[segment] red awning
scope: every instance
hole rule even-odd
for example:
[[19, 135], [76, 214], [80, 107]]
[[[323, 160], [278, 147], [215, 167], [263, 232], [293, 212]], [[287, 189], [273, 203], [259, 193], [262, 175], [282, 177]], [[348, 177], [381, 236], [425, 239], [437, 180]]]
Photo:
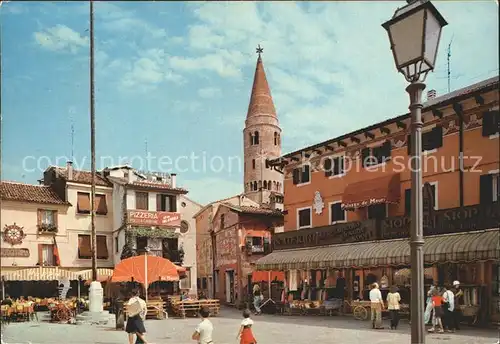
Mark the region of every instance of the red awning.
[[260, 282], [269, 282], [270, 278], [271, 282], [276, 280], [279, 281], [284, 281], [285, 279], [285, 273], [281, 271], [254, 271], [252, 274], [252, 281], [253, 283]]
[[398, 173], [392, 175], [363, 181], [347, 185], [343, 195], [342, 204], [342, 208], [346, 210], [352, 210], [376, 204], [391, 203], [398, 203], [400, 199], [400, 174]]

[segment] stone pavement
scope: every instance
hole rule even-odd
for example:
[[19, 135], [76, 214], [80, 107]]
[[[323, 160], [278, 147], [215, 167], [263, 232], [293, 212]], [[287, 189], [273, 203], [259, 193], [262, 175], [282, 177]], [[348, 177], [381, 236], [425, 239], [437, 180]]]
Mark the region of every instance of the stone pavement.
[[[368, 321], [357, 321], [348, 317], [295, 317], [272, 315], [263, 315], [254, 318], [254, 332], [259, 344], [321, 344], [325, 343], [356, 344], [366, 343], [379, 344], [410, 343], [409, 327], [407, 322], [403, 321], [400, 328], [396, 331], [386, 330], [372, 330]], [[36, 344], [62, 343], [73, 344], [127, 344], [126, 333], [107, 326], [77, 325], [68, 325], [30, 322], [7, 325], [4, 331], [4, 339], [6, 344], [25, 344], [29, 343]], [[199, 320], [195, 318], [183, 319], [170, 318], [166, 320], [150, 320], [146, 321], [147, 337], [150, 343], [163, 344], [196, 344], [191, 339], [192, 332]], [[431, 334], [427, 336], [426, 344], [450, 343], [457, 344], [496, 344], [498, 339], [498, 331], [477, 329], [465, 326], [461, 331], [455, 334]], [[215, 328], [214, 335], [214, 344], [231, 344], [240, 343], [235, 339], [241, 319], [241, 312], [230, 309], [223, 309], [219, 317], [211, 318]]]

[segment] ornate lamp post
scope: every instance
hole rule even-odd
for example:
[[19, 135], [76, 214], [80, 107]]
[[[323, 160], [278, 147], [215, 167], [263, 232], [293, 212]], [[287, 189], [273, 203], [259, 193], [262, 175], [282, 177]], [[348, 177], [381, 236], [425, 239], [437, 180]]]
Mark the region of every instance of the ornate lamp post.
[[421, 159], [422, 141], [422, 93], [425, 88], [424, 82], [429, 71], [433, 70], [435, 65], [442, 28], [447, 25], [446, 21], [429, 0], [412, 0], [405, 6], [396, 10], [393, 17], [382, 25], [388, 33], [397, 70], [401, 73], [410, 84], [406, 89], [410, 97], [411, 125], [411, 182], [412, 186], [411, 221], [411, 344], [425, 344], [424, 300], [423, 210]]

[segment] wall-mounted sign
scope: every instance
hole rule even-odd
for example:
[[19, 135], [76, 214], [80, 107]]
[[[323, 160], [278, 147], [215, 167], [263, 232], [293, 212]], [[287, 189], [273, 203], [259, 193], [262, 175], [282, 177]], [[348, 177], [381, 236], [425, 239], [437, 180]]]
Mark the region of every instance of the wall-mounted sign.
[[179, 227], [181, 224], [181, 217], [180, 213], [174, 212], [149, 211], [135, 210], [128, 210], [128, 224], [133, 225], [152, 226]]
[[368, 220], [364, 221], [343, 223], [334, 225], [278, 233], [273, 236], [273, 249], [277, 250], [320, 246], [345, 243], [359, 242], [372, 240], [376, 240], [376, 220]]
[[30, 254], [29, 249], [23, 248], [1, 248], [0, 253], [1, 251], [1, 257], [5, 258], [9, 257], [16, 258], [26, 258], [30, 256]]
[[12, 245], [17, 245], [22, 244], [23, 240], [26, 236], [26, 235], [23, 230], [23, 227], [18, 226], [15, 222], [13, 225], [5, 225], [5, 227], [3, 233], [3, 240], [8, 243]]

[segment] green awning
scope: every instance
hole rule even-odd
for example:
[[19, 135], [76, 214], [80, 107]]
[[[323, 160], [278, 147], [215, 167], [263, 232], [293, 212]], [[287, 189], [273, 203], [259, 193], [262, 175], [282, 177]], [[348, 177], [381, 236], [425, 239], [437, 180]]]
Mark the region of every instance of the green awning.
[[[258, 270], [281, 270], [304, 269], [339, 268], [359, 268], [383, 266], [410, 266], [410, 250], [409, 239], [399, 239], [397, 240], [388, 240], [326, 246], [314, 248], [282, 250], [273, 252], [257, 261], [256, 266]], [[500, 233], [498, 229], [484, 231], [426, 237], [424, 247], [424, 263], [431, 264], [442, 262], [467, 262], [493, 260], [500, 260], [500, 246], [499, 241]]]

